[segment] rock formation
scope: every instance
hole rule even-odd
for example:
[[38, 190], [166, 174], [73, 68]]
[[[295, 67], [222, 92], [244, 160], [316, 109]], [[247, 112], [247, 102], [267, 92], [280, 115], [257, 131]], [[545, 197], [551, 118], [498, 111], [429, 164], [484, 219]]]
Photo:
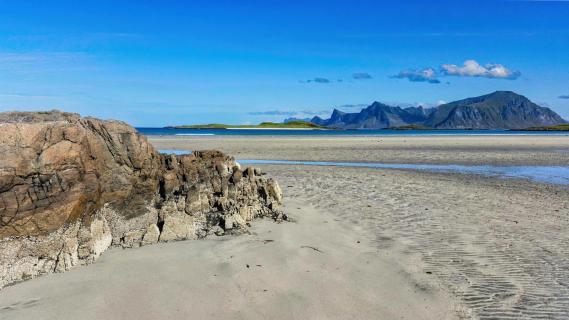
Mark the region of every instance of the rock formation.
[[0, 287], [45, 273], [64, 271], [76, 265], [91, 263], [110, 246], [134, 247], [159, 242], [202, 238], [209, 234], [220, 234], [244, 230], [249, 222], [256, 217], [269, 216], [275, 219], [280, 219], [281, 190], [275, 180], [263, 178], [259, 169], [248, 168], [243, 170], [233, 159], [217, 151], [199, 151], [189, 155], [165, 155], [158, 152], [135, 129], [123, 122], [83, 118], [76, 114], [53, 111], [38, 113], [14, 112], [0, 114], [0, 234]]

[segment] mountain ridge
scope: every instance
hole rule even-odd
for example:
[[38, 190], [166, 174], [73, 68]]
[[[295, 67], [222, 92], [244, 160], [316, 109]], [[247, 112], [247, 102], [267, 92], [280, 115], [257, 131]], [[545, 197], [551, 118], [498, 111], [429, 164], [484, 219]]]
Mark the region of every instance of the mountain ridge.
[[568, 123], [550, 108], [540, 106], [534, 103], [527, 98], [512, 91], [497, 91], [486, 95], [468, 98], [444, 104], [434, 108], [425, 108], [421, 106], [403, 108], [396, 106], [390, 106], [376, 101], [358, 113], [347, 113], [334, 109], [329, 119], [324, 119], [315, 115], [310, 121], [318, 125], [329, 127], [347, 129], [381, 129], [414, 125], [418, 125], [436, 129], [521, 129], [530, 127], [555, 125]]

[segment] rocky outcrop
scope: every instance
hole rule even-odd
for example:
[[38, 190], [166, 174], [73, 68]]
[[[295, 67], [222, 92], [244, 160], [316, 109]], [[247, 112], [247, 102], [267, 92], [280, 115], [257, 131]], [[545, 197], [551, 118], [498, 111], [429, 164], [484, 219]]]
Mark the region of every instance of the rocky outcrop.
[[181, 156], [160, 154], [132, 127], [122, 122], [83, 118], [76, 114], [53, 111], [42, 113], [0, 113], [0, 238], [0, 287], [45, 273], [63, 271], [77, 265], [94, 262], [109, 246], [135, 247], [160, 242], [202, 238], [210, 234], [222, 234], [242, 231], [253, 218], [265, 216], [280, 219], [281, 190], [276, 182], [263, 176], [259, 169], [242, 169], [232, 158], [217, 151], [203, 151]]

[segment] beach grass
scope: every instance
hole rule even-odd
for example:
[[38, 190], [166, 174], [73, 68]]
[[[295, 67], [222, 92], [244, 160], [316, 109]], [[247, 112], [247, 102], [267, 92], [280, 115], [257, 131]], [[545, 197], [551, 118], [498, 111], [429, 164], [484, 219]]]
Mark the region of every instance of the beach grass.
[[529, 128], [521, 129], [521, 131], [569, 131], [569, 124], [559, 124], [561, 125], [547, 126], [531, 127]]

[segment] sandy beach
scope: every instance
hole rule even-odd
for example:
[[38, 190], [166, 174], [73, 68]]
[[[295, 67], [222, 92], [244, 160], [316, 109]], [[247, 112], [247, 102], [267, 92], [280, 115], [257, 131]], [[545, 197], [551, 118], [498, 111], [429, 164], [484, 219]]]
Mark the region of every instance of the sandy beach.
[[414, 277], [392, 262], [390, 257], [379, 250], [360, 227], [352, 226], [348, 229], [331, 214], [306, 206], [302, 203], [289, 201], [286, 209], [297, 221], [290, 223], [276, 224], [270, 220], [258, 221], [248, 234], [235, 237], [222, 237], [200, 241], [187, 241], [155, 245], [132, 250], [112, 249], [97, 263], [65, 273], [46, 276], [6, 288], [0, 295], [0, 317], [8, 319], [285, 319], [372, 319], [380, 315], [392, 319], [453, 319], [455, 314], [449, 307], [449, 297], [432, 284], [428, 276]]
[[221, 150], [239, 159], [267, 159], [321, 161], [346, 161], [396, 163], [480, 164], [525, 165], [569, 165], [569, 136], [522, 136], [491, 135], [487, 136], [378, 136], [358, 137], [270, 136], [151, 136], [150, 141], [160, 149], [196, 150], [211, 149]]
[[[61, 274], [49, 275], [6, 288], [0, 292], [0, 318], [15, 319], [157, 319], [195, 318], [200, 319], [527, 319], [539, 318], [558, 319], [569, 317], [569, 288], [565, 280], [569, 278], [569, 233], [569, 191], [568, 186], [541, 184], [521, 179], [504, 179], [475, 175], [380, 169], [274, 165], [263, 165], [264, 172], [278, 180], [285, 195], [285, 212], [295, 221], [278, 224], [270, 221], [255, 221], [250, 233], [239, 236], [161, 244], [130, 250], [113, 249], [92, 265]], [[569, 137], [500, 136], [468, 137], [333, 137], [319, 138], [278, 137], [216, 137], [152, 137], [148, 140], [159, 149], [199, 150], [218, 149], [233, 155], [238, 159], [262, 159], [414, 163], [499, 164], [504, 165], [569, 165]]]

